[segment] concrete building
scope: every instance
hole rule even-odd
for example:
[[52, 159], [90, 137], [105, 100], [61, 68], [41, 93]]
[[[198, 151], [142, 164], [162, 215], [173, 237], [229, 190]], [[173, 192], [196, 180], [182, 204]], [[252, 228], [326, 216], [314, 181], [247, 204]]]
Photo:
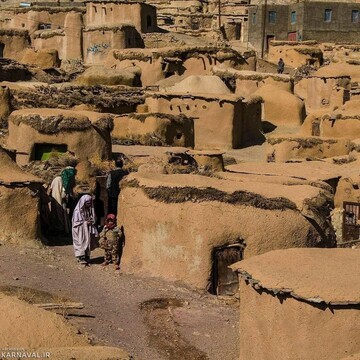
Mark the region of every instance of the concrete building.
[[298, 3], [281, 5], [274, 4], [266, 5], [259, 5], [249, 9], [249, 43], [256, 48], [257, 51], [261, 52], [263, 43], [266, 52], [271, 40], [281, 40], [294, 41], [315, 40], [321, 42], [355, 42], [359, 41], [360, 19], [360, 3], [354, 2], [350, 3], [328, 2], [307, 2], [303, 1]]

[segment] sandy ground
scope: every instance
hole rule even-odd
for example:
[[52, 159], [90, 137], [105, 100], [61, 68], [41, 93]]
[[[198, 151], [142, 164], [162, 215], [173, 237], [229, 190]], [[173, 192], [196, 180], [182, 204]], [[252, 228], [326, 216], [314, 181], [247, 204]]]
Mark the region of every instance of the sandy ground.
[[85, 308], [81, 310], [69, 310], [64, 313], [71, 323], [78, 327], [91, 338], [91, 342], [98, 345], [119, 346], [125, 349], [137, 359], [152, 360], [173, 359], [171, 360], [194, 359], [232, 360], [238, 358], [238, 303], [229, 302], [204, 293], [194, 291], [179, 284], [166, 282], [159, 279], [151, 278], [145, 279], [115, 271], [110, 267], [104, 268], [99, 265], [102, 260], [102, 253], [99, 249], [93, 252], [93, 264], [89, 267], [79, 267], [74, 259], [71, 245], [39, 249], [28, 249], [2, 244], [0, 248], [0, 290], [5, 286], [25, 287], [48, 292], [53, 295], [67, 298], [72, 301], [84, 303]]

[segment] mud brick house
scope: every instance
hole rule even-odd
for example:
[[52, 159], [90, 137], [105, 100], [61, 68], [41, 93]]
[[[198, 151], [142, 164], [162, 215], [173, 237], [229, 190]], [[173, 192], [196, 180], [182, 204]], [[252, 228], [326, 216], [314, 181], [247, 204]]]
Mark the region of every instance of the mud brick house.
[[38, 4], [24, 8], [17, 8], [0, 11], [0, 56], [5, 56], [21, 61], [23, 56], [22, 51], [31, 48], [35, 51], [46, 49], [52, 49], [57, 51], [60, 59], [65, 60], [80, 59], [90, 63], [101, 62], [111, 49], [119, 49], [144, 47], [140, 34], [157, 31], [156, 9], [152, 6], [141, 2], [130, 1], [94, 1], [81, 3], [70, 3], [60, 6], [55, 3]]
[[360, 20], [360, 3], [356, 2], [324, 2], [302, 1], [297, 3], [281, 5], [279, 4], [273, 4], [265, 6], [260, 4], [249, 9], [249, 43], [254, 46], [257, 51], [261, 52], [264, 39], [264, 49], [268, 51], [270, 40], [287, 40], [294, 41], [315, 40], [319, 42], [355, 42], [359, 41]]
[[247, 175], [224, 172], [217, 172], [217, 177], [207, 177], [199, 175], [183, 174], [132, 173], [122, 183], [119, 206], [122, 210], [118, 216], [118, 225], [123, 226], [126, 239], [126, 248], [122, 260], [123, 271], [140, 275], [161, 277], [170, 280], [177, 280], [200, 289], [208, 289], [215, 294], [230, 294], [237, 291], [237, 277], [233, 277], [227, 266], [238, 261], [276, 249], [299, 247], [330, 247], [334, 245], [332, 228], [327, 218], [329, 211], [327, 207], [333, 199], [328, 185], [317, 182], [307, 185], [303, 180], [266, 176]]
[[113, 120], [108, 114], [104, 114], [87, 111], [76, 111], [57, 109], [38, 109], [25, 109], [12, 112], [9, 118], [9, 131], [8, 146], [13, 149], [17, 149], [16, 160], [18, 164], [23, 165], [34, 160], [42, 160], [47, 153], [55, 152], [60, 154], [68, 151], [72, 152], [81, 160], [85, 160], [90, 157], [96, 157], [102, 160], [107, 160], [111, 158], [111, 142], [110, 133], [113, 127]]
[[258, 143], [263, 141], [263, 136], [260, 131], [261, 127], [261, 98], [252, 98], [246, 101], [241, 97], [232, 94], [228, 95], [220, 95], [196, 94], [149, 92], [146, 96], [146, 103], [150, 112], [176, 115], [183, 114], [194, 119], [194, 144], [196, 149], [216, 149], [220, 150], [238, 148], [248, 143]]

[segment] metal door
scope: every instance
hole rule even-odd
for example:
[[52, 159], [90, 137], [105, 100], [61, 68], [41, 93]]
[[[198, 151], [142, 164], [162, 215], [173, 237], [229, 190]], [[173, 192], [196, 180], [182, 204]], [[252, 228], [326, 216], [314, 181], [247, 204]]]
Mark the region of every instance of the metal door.
[[293, 42], [297, 41], [297, 32], [291, 32], [289, 33], [288, 34], [288, 41], [295, 41]]
[[360, 239], [360, 203], [350, 202], [344, 202], [343, 225], [343, 241], [347, 241], [356, 240]]

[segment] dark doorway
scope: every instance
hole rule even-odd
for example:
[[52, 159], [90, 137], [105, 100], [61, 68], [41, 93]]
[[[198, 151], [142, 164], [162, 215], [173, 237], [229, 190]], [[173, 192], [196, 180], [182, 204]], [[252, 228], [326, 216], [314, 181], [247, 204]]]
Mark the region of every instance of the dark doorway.
[[360, 203], [350, 202], [344, 202], [343, 205], [344, 209], [343, 218], [343, 241], [360, 240]]
[[312, 136], [320, 136], [320, 122], [313, 122], [312, 125]]
[[54, 156], [59, 156], [67, 152], [67, 145], [63, 144], [35, 144], [34, 146], [33, 155], [33, 159], [31, 160], [36, 160], [45, 161]]
[[223, 247], [215, 248], [213, 252], [213, 265], [212, 272], [211, 287], [210, 292], [215, 295], [232, 296], [237, 293], [239, 284], [238, 279], [237, 273], [232, 271], [229, 266], [243, 259], [243, 248], [241, 244], [235, 244]]
[[5, 45], [2, 43], [0, 43], [0, 58], [3, 58], [4, 56], [4, 51]]
[[270, 42], [275, 39], [275, 36], [273, 35], [267, 35], [266, 40], [266, 50], [268, 53], [270, 46]]
[[152, 26], [152, 19], [150, 15], [148, 15], [147, 18], [147, 29], [151, 28]]
[[241, 25], [240, 23], [236, 23], [235, 26], [235, 40], [240, 40], [241, 34]]

